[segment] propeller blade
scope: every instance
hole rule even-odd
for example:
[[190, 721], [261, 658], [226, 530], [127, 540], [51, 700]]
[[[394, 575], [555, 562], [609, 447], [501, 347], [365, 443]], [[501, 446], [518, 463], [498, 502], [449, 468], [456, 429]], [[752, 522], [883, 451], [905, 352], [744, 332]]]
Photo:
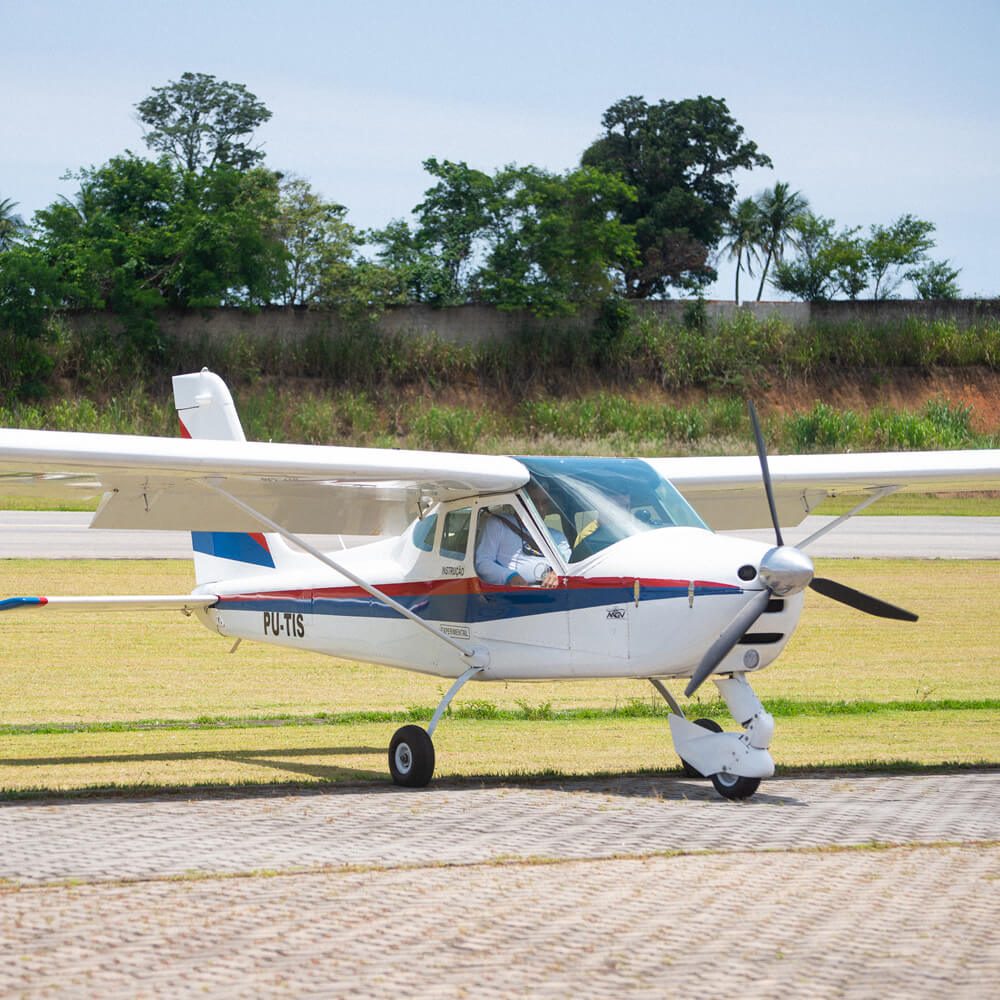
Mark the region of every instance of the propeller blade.
[[784, 544], [777, 514], [767, 456], [766, 446], [760, 426], [755, 407], [752, 400], [748, 400], [748, 408], [762, 474], [765, 491], [772, 521], [775, 531], [777, 546], [781, 548]]
[[809, 585], [815, 591], [834, 600], [868, 614], [880, 617], [905, 621], [918, 621], [918, 616], [911, 612], [827, 578], [814, 577]]
[[772, 593], [768, 590], [762, 590], [748, 602], [728, 625], [704, 655], [685, 690], [685, 696], [690, 697], [713, 672], [718, 665], [766, 609]]

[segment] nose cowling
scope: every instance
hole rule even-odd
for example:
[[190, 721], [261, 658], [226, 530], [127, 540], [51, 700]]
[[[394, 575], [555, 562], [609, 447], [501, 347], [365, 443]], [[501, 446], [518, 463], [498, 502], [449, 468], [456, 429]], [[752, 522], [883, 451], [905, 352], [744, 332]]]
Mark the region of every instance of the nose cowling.
[[813, 563], [809, 556], [793, 546], [781, 545], [768, 550], [760, 562], [758, 575], [762, 583], [776, 596], [783, 597], [798, 593], [807, 587], [812, 580], [815, 572]]

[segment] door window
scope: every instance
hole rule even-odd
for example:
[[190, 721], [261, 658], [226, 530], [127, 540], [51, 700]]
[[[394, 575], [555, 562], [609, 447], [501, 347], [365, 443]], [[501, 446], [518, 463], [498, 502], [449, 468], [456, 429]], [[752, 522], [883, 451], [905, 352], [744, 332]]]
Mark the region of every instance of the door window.
[[472, 509], [467, 507], [450, 511], [445, 515], [440, 546], [440, 554], [443, 558], [464, 561], [468, 548]]

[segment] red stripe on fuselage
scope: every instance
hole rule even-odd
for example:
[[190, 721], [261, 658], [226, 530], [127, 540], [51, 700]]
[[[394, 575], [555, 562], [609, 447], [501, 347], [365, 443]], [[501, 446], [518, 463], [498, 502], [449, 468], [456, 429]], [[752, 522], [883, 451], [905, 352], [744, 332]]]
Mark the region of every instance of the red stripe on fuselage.
[[[503, 593], [541, 590], [536, 586], [491, 585], [473, 577], [466, 579], [448, 579], [372, 585], [391, 598], [447, 595]], [[632, 589], [638, 579], [640, 588], [659, 589], [688, 589], [691, 580], [680, 580], [626, 577], [609, 578], [560, 577], [560, 589]], [[289, 590], [227, 595], [222, 599], [227, 601], [281, 599], [347, 599], [367, 596], [367, 592], [356, 586], [307, 590]], [[693, 582], [696, 588], [708, 588], [738, 592], [742, 589], [730, 584], [697, 580]]]

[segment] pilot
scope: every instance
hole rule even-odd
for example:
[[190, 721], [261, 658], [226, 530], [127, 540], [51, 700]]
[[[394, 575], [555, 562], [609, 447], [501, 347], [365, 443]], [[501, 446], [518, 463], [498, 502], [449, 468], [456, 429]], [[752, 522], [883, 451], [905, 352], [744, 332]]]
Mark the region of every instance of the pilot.
[[[515, 513], [508, 507], [501, 511], [483, 511], [486, 521], [479, 535], [474, 558], [476, 572], [484, 582], [499, 585], [539, 586], [549, 589], [557, 587], [559, 579], [558, 574], [539, 550]], [[551, 509], [551, 503], [545, 493], [539, 489], [532, 489], [529, 485], [529, 494], [542, 515]], [[567, 540], [560, 531], [548, 527], [554, 543], [565, 558], [569, 558], [571, 550]]]

